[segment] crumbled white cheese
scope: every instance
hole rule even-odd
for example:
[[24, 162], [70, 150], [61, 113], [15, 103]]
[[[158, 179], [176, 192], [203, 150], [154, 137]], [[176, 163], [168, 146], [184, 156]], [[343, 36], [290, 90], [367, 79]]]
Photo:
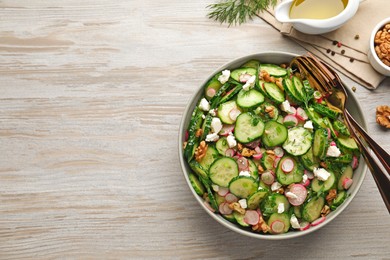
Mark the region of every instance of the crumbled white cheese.
[[251, 176], [249, 171], [241, 171], [239, 174], [239, 176], [243, 176], [250, 177]]
[[300, 229], [300, 225], [298, 220], [296, 216], [293, 214], [292, 213], [290, 220], [291, 226], [295, 229]]
[[202, 98], [199, 105], [199, 108], [204, 111], [209, 111], [210, 109], [210, 105], [206, 98]]
[[307, 120], [303, 126], [304, 128], [309, 129], [313, 129], [314, 128], [313, 125], [312, 121], [308, 120], [308, 122]]
[[305, 174], [303, 175], [302, 184], [305, 184], [308, 179], [308, 178], [307, 174]]
[[279, 203], [278, 206], [278, 213], [283, 213], [285, 210], [284, 203]]
[[219, 133], [219, 132], [222, 128], [223, 126], [221, 120], [217, 117], [213, 117], [212, 120], [211, 125], [211, 129], [213, 133]]
[[240, 204], [241, 208], [246, 209], [247, 207], [247, 200], [245, 199], [241, 199], [237, 202]]
[[281, 110], [288, 113], [289, 112], [290, 112], [291, 107], [289, 102], [290, 101], [286, 100], [280, 105]]
[[285, 195], [287, 198], [296, 199], [299, 197], [297, 195], [293, 193], [288, 191], [288, 192], [285, 193]]
[[256, 76], [254, 75], [250, 77], [243, 86], [243, 88], [242, 86], [243, 90], [247, 91], [252, 88], [253, 88], [253, 87], [255, 84]]
[[317, 180], [325, 181], [330, 177], [330, 173], [323, 168], [314, 168], [314, 172], [313, 170], [314, 176], [315, 176], [319, 179]]
[[329, 157], [339, 157], [341, 154], [341, 152], [337, 146], [333, 145], [331, 145], [330, 147], [329, 145], [326, 155]]
[[209, 111], [210, 115], [215, 117], [216, 115], [217, 117], [216, 109], [210, 109]]
[[215, 192], [218, 192], [219, 190], [219, 186], [215, 184], [212, 184], [212, 187]]
[[272, 182], [271, 189], [273, 191], [275, 191], [281, 188], [283, 186], [278, 182], [274, 182], [273, 184]]
[[234, 135], [231, 132], [227, 137], [227, 141], [229, 148], [232, 148], [236, 146], [237, 144], [237, 142]]
[[202, 119], [205, 119], [206, 117], [203, 113], [202, 115]]
[[205, 141], [208, 142], [214, 142], [218, 140], [219, 138], [218, 133], [210, 133], [212, 134], [208, 134], [206, 137]]
[[230, 77], [230, 72], [229, 70], [226, 70], [222, 71], [222, 76], [221, 74], [218, 78], [218, 80], [221, 84], [225, 84], [228, 80]]

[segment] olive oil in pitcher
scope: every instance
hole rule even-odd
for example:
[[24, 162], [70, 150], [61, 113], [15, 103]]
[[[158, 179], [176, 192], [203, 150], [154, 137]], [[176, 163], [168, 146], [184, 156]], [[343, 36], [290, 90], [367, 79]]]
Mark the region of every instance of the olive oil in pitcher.
[[289, 15], [291, 19], [325, 19], [330, 18], [337, 15], [343, 11], [348, 3], [348, 0], [295, 0], [291, 5]]

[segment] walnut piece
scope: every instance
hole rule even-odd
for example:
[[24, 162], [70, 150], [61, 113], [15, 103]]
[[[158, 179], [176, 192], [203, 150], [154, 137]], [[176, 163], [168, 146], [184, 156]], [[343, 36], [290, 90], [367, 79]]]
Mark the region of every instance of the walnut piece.
[[242, 156], [246, 157], [250, 157], [255, 154], [256, 154], [256, 151], [255, 150], [251, 150], [251, 149], [245, 147], [245, 148], [242, 149], [241, 154]]
[[270, 82], [275, 83], [276, 79], [272, 76], [270, 76], [270, 75], [267, 71], [263, 70], [262, 69], [259, 76], [261, 80], [262, 79], [266, 82]]
[[201, 141], [199, 145], [196, 149], [195, 154], [195, 160], [199, 162], [206, 154], [208, 146], [207, 145], [205, 141]]
[[202, 136], [203, 132], [203, 129], [200, 128], [196, 131], [195, 136], [198, 137]]
[[390, 66], [390, 23], [388, 23], [377, 32], [374, 38], [374, 45], [375, 51], [380, 60], [385, 64], [385, 65]]
[[327, 196], [326, 197], [326, 201], [329, 203], [327, 204], [331, 204], [332, 201], [336, 198], [337, 194], [337, 190], [336, 189], [332, 189], [330, 190], [329, 191]]
[[233, 202], [229, 204], [229, 208], [243, 215], [244, 214], [246, 213], [246, 210], [242, 208], [240, 204], [237, 202]]
[[255, 231], [266, 233], [270, 231], [270, 227], [267, 225], [262, 216], [260, 216], [260, 218], [259, 222], [255, 225], [252, 226], [252, 230]]
[[324, 206], [321, 211], [321, 216], [325, 216], [329, 214], [330, 212], [330, 207], [328, 205], [324, 205]]
[[381, 105], [383, 106], [378, 106], [376, 109], [376, 122], [380, 125], [385, 127], [388, 129], [390, 129], [390, 107], [385, 105]]

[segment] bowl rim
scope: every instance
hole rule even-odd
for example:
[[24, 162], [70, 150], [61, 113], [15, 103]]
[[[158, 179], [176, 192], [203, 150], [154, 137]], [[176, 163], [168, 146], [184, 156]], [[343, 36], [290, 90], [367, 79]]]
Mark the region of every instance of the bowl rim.
[[387, 73], [390, 73], [390, 66], [386, 66], [379, 58], [375, 50], [375, 46], [374, 42], [375, 36], [377, 33], [385, 24], [390, 23], [390, 17], [388, 17], [384, 19], [377, 23], [371, 32], [369, 47], [369, 49], [371, 53], [372, 58], [374, 59], [378, 66], [379, 66], [385, 71], [387, 71]]
[[[290, 60], [294, 57], [300, 55], [294, 53], [279, 51], [267, 51], [250, 54], [233, 59], [221, 66], [216, 70], [197, 88], [195, 93], [191, 97], [184, 110], [180, 124], [179, 131], [179, 157], [180, 163], [184, 177], [191, 192], [200, 205], [207, 213], [210, 216], [220, 224], [237, 233], [250, 237], [267, 240], [282, 240], [300, 237], [309, 234], [318, 230], [332, 221], [340, 214], [341, 214], [354, 198], [360, 189], [368, 169], [361, 156], [358, 169], [361, 168], [361, 175], [359, 179], [352, 184], [356, 187], [349, 193], [350, 195], [347, 200], [334, 211], [329, 214], [324, 222], [316, 226], [312, 226], [308, 229], [303, 231], [291, 231], [283, 234], [275, 235], [257, 233], [247, 230], [241, 228], [237, 225], [228, 221], [219, 214], [216, 214], [210, 211], [204, 204], [202, 199], [196, 193], [192, 187], [188, 176], [189, 166], [184, 158], [182, 145], [188, 123], [186, 119], [189, 113], [191, 113], [200, 97], [203, 90], [204, 86], [212, 77], [216, 73], [226, 69], [236, 67], [248, 60], [258, 58], [262, 56], [268, 56], [273, 55], [284, 56], [286, 61]], [[356, 105], [353, 112], [360, 114], [360, 120], [356, 119], [364, 129], [368, 129], [365, 121], [364, 114], [358, 101], [354, 96], [351, 90], [347, 87], [348, 97], [349, 101], [353, 100], [354, 105]]]

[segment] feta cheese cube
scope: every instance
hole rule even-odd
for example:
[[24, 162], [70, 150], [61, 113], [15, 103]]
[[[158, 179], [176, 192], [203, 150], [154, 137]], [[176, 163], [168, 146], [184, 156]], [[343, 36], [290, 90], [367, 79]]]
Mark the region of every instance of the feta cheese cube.
[[288, 113], [289, 111], [290, 113], [291, 106], [288, 100], [286, 100], [280, 105], [280, 109], [283, 111]]
[[256, 76], [254, 75], [250, 77], [243, 86], [242, 88], [246, 91], [247, 91], [252, 88], [253, 88], [253, 87], [255, 84]]
[[240, 204], [241, 208], [246, 209], [247, 207], [247, 200], [245, 199], [241, 199], [237, 202]]
[[326, 155], [329, 157], [339, 157], [341, 154], [341, 152], [337, 146], [331, 145], [330, 147], [329, 145]]
[[209, 111], [210, 115], [215, 116], [213, 117], [217, 116], [216, 109], [210, 109]]
[[223, 126], [221, 120], [217, 117], [213, 117], [212, 120], [211, 125], [211, 129], [213, 133], [219, 133], [219, 132], [222, 128]]
[[229, 148], [232, 148], [236, 146], [237, 144], [237, 142], [234, 135], [230, 133], [227, 137], [227, 141]]
[[277, 182], [273, 182], [275, 183], [272, 183], [271, 188], [272, 191], [275, 191], [281, 188], [283, 186], [279, 183]]
[[215, 184], [212, 184], [212, 187], [215, 192], [218, 192], [219, 190], [219, 186]]
[[250, 177], [251, 176], [249, 171], [241, 171], [239, 174], [239, 176], [243, 176]]
[[284, 204], [283, 203], [279, 203], [278, 206], [278, 213], [283, 213], [285, 210]]
[[325, 181], [330, 177], [330, 173], [323, 168], [314, 168], [314, 172], [313, 170], [314, 176], [315, 176], [319, 179], [317, 180]]
[[308, 122], [307, 120], [303, 126], [304, 128], [309, 129], [314, 129], [312, 121], [308, 120]]
[[296, 199], [299, 197], [297, 195], [291, 192], [287, 192], [284, 194], [287, 198]]
[[290, 219], [290, 223], [293, 228], [296, 229], [300, 229], [300, 225], [298, 220], [297, 217], [293, 214], [292, 214]]
[[222, 84], [225, 84], [228, 80], [230, 77], [230, 72], [229, 70], [225, 70], [221, 72], [223, 73], [218, 77], [218, 81]]
[[199, 108], [204, 111], [209, 111], [210, 109], [210, 105], [206, 98], [202, 98], [199, 105]]
[[206, 137], [205, 141], [208, 142], [214, 142], [218, 140], [219, 138], [218, 133], [210, 133], [212, 134], [208, 134]]

